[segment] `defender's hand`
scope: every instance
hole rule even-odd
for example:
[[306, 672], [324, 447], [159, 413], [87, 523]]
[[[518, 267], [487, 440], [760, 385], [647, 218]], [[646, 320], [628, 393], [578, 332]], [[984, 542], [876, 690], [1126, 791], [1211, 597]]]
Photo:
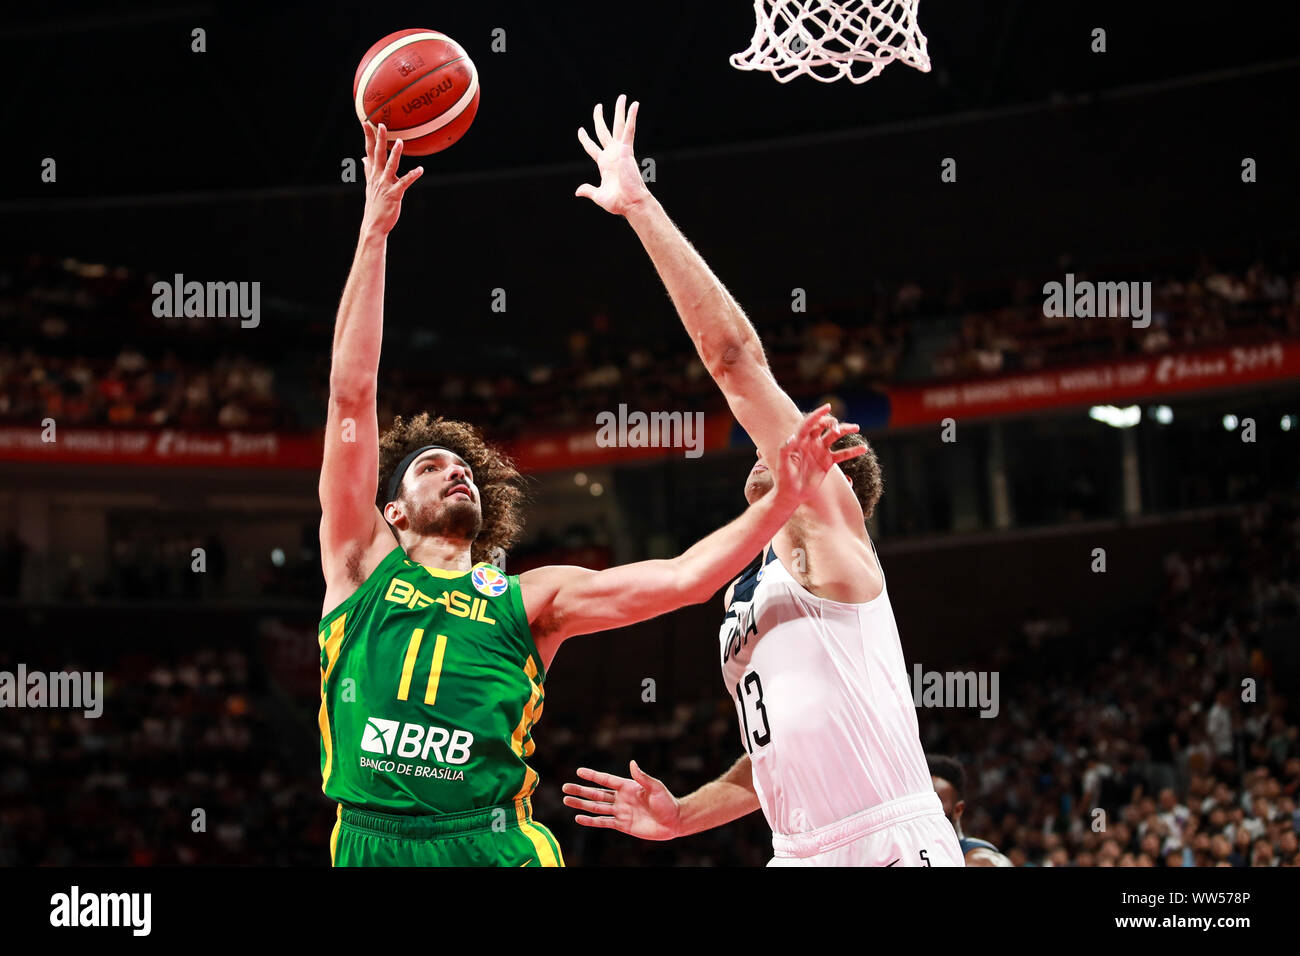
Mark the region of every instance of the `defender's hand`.
[[634, 206], [649, 195], [633, 151], [635, 126], [639, 103], [633, 102], [625, 114], [626, 95], [619, 94], [616, 104], [612, 131], [606, 126], [601, 104], [597, 104], [593, 112], [594, 128], [600, 146], [594, 143], [583, 127], [578, 130], [578, 138], [590, 157], [597, 163], [601, 177], [599, 188], [585, 183], [575, 191], [575, 196], [589, 198], [610, 213], [624, 215]]
[[867, 444], [857, 445], [833, 451], [830, 446], [842, 436], [858, 432], [857, 424], [839, 422], [829, 414], [832, 405], [825, 404], [806, 416], [796, 432], [781, 445], [778, 454], [778, 461], [772, 469], [774, 492], [779, 500], [798, 504], [808, 500], [816, 493], [827, 473], [834, 465], [865, 454], [868, 449]]
[[675, 838], [678, 834], [680, 815], [678, 801], [660, 781], [642, 772], [634, 760], [628, 765], [633, 779], [579, 767], [577, 775], [596, 784], [598, 789], [568, 782], [563, 785], [565, 806], [586, 811], [596, 816], [575, 815], [576, 822], [583, 826], [613, 828], [641, 839], [661, 841]]
[[363, 224], [387, 234], [396, 223], [400, 215], [401, 202], [407, 188], [423, 175], [423, 167], [416, 167], [398, 180], [396, 173], [403, 148], [403, 140], [396, 140], [390, 153], [387, 147], [387, 129], [382, 123], [377, 127], [368, 122], [363, 124], [366, 141], [366, 155], [362, 158], [366, 177], [366, 201]]

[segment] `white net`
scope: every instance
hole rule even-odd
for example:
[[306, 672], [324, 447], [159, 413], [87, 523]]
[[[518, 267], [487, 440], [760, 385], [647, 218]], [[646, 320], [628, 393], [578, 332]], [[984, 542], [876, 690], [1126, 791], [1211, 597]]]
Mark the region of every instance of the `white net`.
[[733, 68], [770, 72], [782, 84], [802, 74], [827, 83], [846, 78], [855, 83], [863, 83], [879, 74], [888, 63], [898, 60], [926, 73], [931, 69], [926, 38], [917, 25], [916, 11], [918, 0], [853, 0], [844, 3], [832, 0], [755, 0], [756, 28], [748, 49], [729, 58]]

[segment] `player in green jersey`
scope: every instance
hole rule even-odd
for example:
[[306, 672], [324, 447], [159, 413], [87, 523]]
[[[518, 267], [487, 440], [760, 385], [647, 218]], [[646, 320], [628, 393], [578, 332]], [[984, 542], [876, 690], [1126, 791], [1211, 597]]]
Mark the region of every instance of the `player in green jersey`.
[[835, 422], [822, 408], [809, 415], [779, 450], [773, 490], [734, 521], [673, 559], [642, 562], [601, 571], [572, 566], [548, 566], [509, 576], [494, 564], [522, 532], [521, 495], [515, 468], [468, 424], [418, 415], [379, 434], [376, 397], [383, 315], [384, 262], [388, 235], [400, 215], [401, 198], [422, 169], [396, 177], [401, 140], [388, 152], [385, 128], [366, 125], [367, 200], [358, 247], [339, 310], [334, 338], [323, 464], [320, 478], [322, 562], [326, 591], [319, 635], [321, 678], [320, 732], [323, 791], [339, 805], [330, 852], [335, 865], [562, 865], [562, 855], [549, 830], [532, 820], [530, 798], [539, 780], [525, 760], [533, 752], [532, 728], [542, 712], [545, 678], [558, 647], [570, 637], [631, 624], [710, 597], [756, 555], [834, 465], [864, 452], [863, 446], [832, 451], [829, 446], [857, 426]]

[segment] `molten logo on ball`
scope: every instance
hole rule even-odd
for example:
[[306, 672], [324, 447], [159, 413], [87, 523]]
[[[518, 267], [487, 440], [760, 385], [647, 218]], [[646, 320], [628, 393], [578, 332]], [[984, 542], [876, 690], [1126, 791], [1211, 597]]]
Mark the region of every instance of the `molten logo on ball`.
[[411, 113], [424, 107], [432, 105], [434, 101], [444, 93], [450, 92], [454, 87], [453, 80], [447, 79], [438, 84], [433, 89], [414, 99], [404, 104], [402, 108], [404, 113]]
[[[479, 84], [477, 70], [464, 49], [451, 38], [432, 30], [414, 29], [395, 32], [373, 45], [360, 62], [354, 78], [353, 96], [356, 115], [363, 122], [387, 125], [390, 141], [402, 138], [405, 155], [418, 156], [438, 152], [459, 140], [472, 123], [479, 104]], [[405, 97], [398, 117], [395, 108], [398, 95]]]

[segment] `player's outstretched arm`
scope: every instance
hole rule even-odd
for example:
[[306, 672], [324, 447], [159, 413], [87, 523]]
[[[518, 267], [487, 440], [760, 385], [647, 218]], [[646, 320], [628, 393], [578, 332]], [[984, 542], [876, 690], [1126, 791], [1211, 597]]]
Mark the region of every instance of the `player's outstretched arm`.
[[760, 805], [752, 779], [752, 769], [749, 756], [744, 754], [726, 773], [683, 798], [675, 798], [662, 782], [641, 771], [635, 761], [629, 762], [630, 778], [579, 767], [578, 776], [595, 784], [593, 788], [572, 782], [563, 785], [565, 806], [585, 812], [575, 815], [575, 821], [584, 826], [612, 828], [642, 839], [662, 841], [693, 834], [723, 825], [759, 809]]
[[778, 532], [799, 504], [815, 494], [830, 468], [865, 451], [865, 446], [854, 446], [832, 451], [830, 445], [843, 435], [858, 431], [852, 423], [825, 424], [826, 405], [805, 417], [797, 429], [776, 451], [772, 490], [750, 506], [739, 518], [708, 536], [674, 559], [645, 561], [599, 571], [570, 566], [550, 566], [527, 571], [520, 578], [523, 599], [532, 631], [545, 661], [549, 660], [558, 644], [569, 637], [633, 624], [709, 598], [746, 566]]
[[[801, 417], [798, 407], [774, 380], [757, 333], [737, 302], [670, 218], [643, 182], [634, 152], [634, 139], [639, 103], [625, 110], [625, 96], [618, 96], [611, 130], [604, 121], [602, 106], [596, 105], [593, 115], [597, 143], [583, 129], [578, 134], [581, 144], [600, 169], [600, 186], [585, 184], [576, 189], [576, 196], [589, 198], [611, 213], [624, 216], [632, 226], [652, 260], [705, 367], [718, 384], [735, 416], [766, 460]], [[847, 483], [827, 483], [822, 494], [809, 502], [818, 514], [830, 519], [843, 519], [860, 528], [862, 521], [861, 508]]]
[[[365, 551], [392, 548], [391, 536], [375, 503], [378, 464], [377, 377], [382, 340], [384, 277], [387, 237], [400, 215], [401, 200], [407, 188], [423, 173], [419, 167], [398, 180], [396, 172], [403, 145], [399, 139], [388, 154], [386, 128], [365, 124], [366, 154], [363, 160], [366, 174], [366, 202], [357, 248], [338, 312], [332, 350], [329, 397], [323, 459], [318, 489], [323, 513], [320, 531], [322, 563], [327, 585], [326, 608], [333, 607], [350, 592], [349, 581], [367, 562]], [[355, 428], [344, 430], [343, 423], [350, 418]]]

